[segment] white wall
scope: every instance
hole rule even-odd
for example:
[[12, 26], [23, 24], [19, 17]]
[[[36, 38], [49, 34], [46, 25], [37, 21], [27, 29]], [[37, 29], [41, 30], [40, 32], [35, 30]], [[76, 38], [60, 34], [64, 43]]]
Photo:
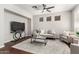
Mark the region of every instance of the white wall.
[[[8, 13], [3, 10], [6, 9], [7, 9], [14, 12], [29, 18], [32, 18], [32, 16], [29, 12], [24, 10], [20, 8], [15, 6], [16, 5], [8, 4], [4, 4], [0, 5], [0, 47], [4, 46], [4, 43], [9, 41], [13, 40], [12, 37], [12, 35], [10, 33], [10, 29], [9, 25], [10, 27], [9, 22], [13, 20], [15, 21], [24, 22], [26, 23], [27, 21], [27, 19], [25, 19], [19, 16]], [[5, 17], [4, 18], [4, 16], [5, 16]], [[27, 27], [26, 26], [26, 28], [27, 28]], [[27, 32], [27, 29], [26, 30]]]
[[79, 30], [79, 5], [77, 5], [72, 12], [73, 25], [73, 30], [75, 31]]
[[[71, 30], [71, 24], [70, 26], [71, 18], [71, 12], [69, 11], [67, 12], [62, 12], [50, 14], [44, 15], [37, 15], [33, 16], [33, 28], [35, 29], [39, 29], [52, 30], [57, 31], [55, 32], [60, 33], [66, 30]], [[54, 16], [56, 16], [59, 15], [61, 16], [61, 21], [54, 21]], [[51, 22], [47, 22], [46, 20], [46, 16], [47, 17], [50, 16], [52, 17], [52, 21]], [[44, 22], [39, 22], [39, 18], [42, 17], [44, 17]]]
[[27, 17], [32, 18], [32, 16], [26, 9], [26, 11], [23, 9], [12, 4], [4, 4], [4, 8], [15, 12]]
[[15, 39], [13, 39], [13, 34], [9, 32], [11, 32], [10, 29], [10, 22], [13, 21], [24, 23], [25, 23], [25, 28], [26, 36], [28, 36], [28, 26], [27, 28], [28, 24], [27, 21], [28, 23], [28, 19], [25, 18], [12, 13], [7, 11], [4, 11], [5, 15], [4, 13], [5, 21], [5, 35], [8, 35], [6, 36], [5, 36], [5, 40], [6, 38], [5, 42], [8, 42]]
[[3, 47], [4, 35], [4, 17], [3, 14], [4, 16], [4, 11], [2, 5], [0, 5], [0, 47]]

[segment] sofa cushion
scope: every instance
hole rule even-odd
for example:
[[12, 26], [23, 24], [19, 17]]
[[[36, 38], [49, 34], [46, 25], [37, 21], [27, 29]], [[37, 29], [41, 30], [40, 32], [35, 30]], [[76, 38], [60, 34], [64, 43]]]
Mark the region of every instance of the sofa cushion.
[[48, 29], [47, 34], [55, 34], [55, 31], [51, 30], [49, 30]]
[[40, 34], [45, 34], [46, 32], [46, 31], [42, 29], [41, 31], [40, 29]]
[[48, 29], [47, 34], [51, 34], [51, 30], [49, 30]]

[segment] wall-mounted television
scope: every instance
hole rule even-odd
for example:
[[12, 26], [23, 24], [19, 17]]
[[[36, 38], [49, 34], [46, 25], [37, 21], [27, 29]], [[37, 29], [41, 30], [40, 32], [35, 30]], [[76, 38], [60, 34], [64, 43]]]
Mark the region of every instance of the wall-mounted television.
[[25, 23], [18, 22], [12, 21], [10, 24], [11, 33], [18, 31], [24, 31], [25, 29]]

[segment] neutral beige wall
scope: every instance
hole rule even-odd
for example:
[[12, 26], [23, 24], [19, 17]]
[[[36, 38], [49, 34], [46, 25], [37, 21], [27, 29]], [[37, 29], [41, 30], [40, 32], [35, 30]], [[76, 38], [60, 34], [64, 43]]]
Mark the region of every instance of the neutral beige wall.
[[[71, 30], [71, 24], [70, 26], [71, 18], [71, 12], [69, 11], [67, 12], [62, 12], [50, 14], [42, 15], [37, 15], [33, 16], [33, 28], [35, 29], [39, 29], [52, 30], [57, 31], [55, 32], [60, 33], [66, 30]], [[56, 16], [59, 15], [61, 16], [61, 21], [54, 21], [54, 16]], [[51, 22], [47, 22], [46, 20], [46, 16], [47, 18], [49, 16], [53, 17], [52, 18]], [[44, 22], [39, 22], [39, 18], [42, 17], [44, 18]]]

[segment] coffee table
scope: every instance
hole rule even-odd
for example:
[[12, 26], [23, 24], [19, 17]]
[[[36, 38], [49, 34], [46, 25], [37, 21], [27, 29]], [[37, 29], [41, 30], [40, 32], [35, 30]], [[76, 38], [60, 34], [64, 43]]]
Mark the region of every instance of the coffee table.
[[[31, 37], [31, 43], [35, 43], [34, 42], [38, 43], [42, 43], [46, 45], [47, 43], [47, 41], [46, 36], [42, 35], [37, 35], [37, 37], [33, 37], [35, 38]], [[41, 41], [40, 42], [40, 40], [41, 40]]]

